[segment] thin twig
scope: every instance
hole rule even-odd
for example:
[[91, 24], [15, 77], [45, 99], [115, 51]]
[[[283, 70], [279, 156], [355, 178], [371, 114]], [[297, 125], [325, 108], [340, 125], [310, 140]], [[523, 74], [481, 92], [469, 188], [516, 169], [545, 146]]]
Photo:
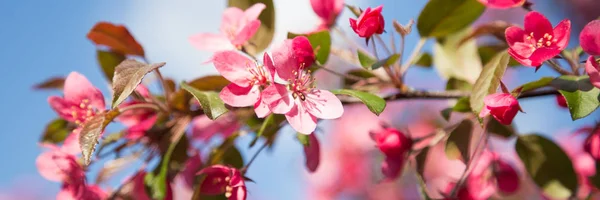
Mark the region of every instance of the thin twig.
[[376, 34], [375, 36], [376, 40], [378, 40], [384, 48], [384, 49], [388, 55], [392, 55], [392, 53], [389, 49], [384, 41], [382, 40], [380, 35]]
[[[170, 96], [170, 95], [172, 92], [170, 88], [169, 88], [165, 78], [163, 76], [159, 69], [158, 68], [154, 70], [154, 72], [159, 80], [160, 83], [165, 95], [165, 100], [167, 103], [168, 104]], [[143, 59], [147, 64], [151, 64], [149, 60], [145, 57], [143, 57]], [[165, 106], [167, 110], [169, 110], [169, 106]]]
[[415, 61], [420, 54], [421, 50], [425, 44], [425, 43], [427, 39], [425, 38], [421, 38], [413, 50], [410, 56], [406, 62], [402, 65], [400, 72], [403, 76], [405, 74], [408, 69]]
[[475, 149], [470, 158], [468, 163], [466, 163], [466, 167], [465, 170], [461, 176], [461, 177], [454, 187], [450, 194], [451, 197], [455, 197], [458, 191], [461, 186], [465, 181], [469, 174], [472, 170], [474, 164], [477, 159], [476, 157], [480, 155], [484, 148], [481, 148], [484, 140], [484, 138], [488, 139], [486, 130], [487, 128], [487, 123], [484, 123], [484, 125], [482, 129], [482, 133], [475, 147]]
[[354, 75], [348, 74], [343, 74], [330, 69], [320, 65], [314, 65], [316, 66], [320, 69], [322, 69], [332, 74], [349, 79], [355, 81], [360, 81], [364, 79], [362, 78]]
[[562, 75], [574, 75], [572, 74], [574, 73], [567, 71], [561, 67], [560, 66], [559, 64], [554, 61], [554, 60], [551, 59], [547, 61], [547, 62], [554, 70]]
[[160, 109], [158, 105], [151, 103], [140, 103], [136, 104], [133, 104], [119, 109], [121, 113], [129, 110], [138, 109], [152, 109], [156, 111], [159, 111]]
[[[410, 91], [398, 93], [394, 95], [382, 98], [387, 101], [402, 100], [418, 99], [431, 100], [456, 99], [464, 97], [469, 97], [471, 93], [467, 92], [459, 91], [420, 91], [416, 90], [414, 91]], [[549, 89], [547, 90], [539, 90], [522, 93], [518, 98], [521, 99], [544, 96], [560, 94], [555, 90]], [[353, 99], [342, 99], [342, 102], [346, 104], [360, 103], [360, 101]]]

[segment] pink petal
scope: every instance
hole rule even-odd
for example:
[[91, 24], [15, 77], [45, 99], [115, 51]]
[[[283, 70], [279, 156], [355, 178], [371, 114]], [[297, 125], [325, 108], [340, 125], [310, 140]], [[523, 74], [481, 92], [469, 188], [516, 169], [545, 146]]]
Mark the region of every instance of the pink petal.
[[202, 162], [201, 158], [199, 154], [195, 154], [197, 155], [192, 156], [187, 160], [185, 165], [181, 174], [184, 178], [185, 182], [189, 188], [193, 188], [195, 183], [196, 177], [196, 173], [202, 166]]
[[332, 93], [326, 90], [317, 90], [315, 89], [313, 93], [308, 93], [306, 99], [303, 103], [309, 113], [318, 118], [325, 119], [334, 119], [338, 118], [342, 116], [344, 111], [341, 101]]
[[217, 70], [223, 77], [232, 82], [232, 83], [241, 87], [248, 87], [251, 83], [251, 79], [255, 77], [248, 69], [256, 66], [255, 62], [235, 51], [222, 51], [214, 54], [212, 60]]
[[287, 81], [291, 80], [295, 78], [294, 72], [299, 70], [299, 66], [293, 53], [293, 42], [291, 39], [287, 39], [280, 45], [275, 48], [272, 52], [272, 57], [274, 62], [274, 66], [279, 77], [284, 80]]
[[492, 8], [501, 9], [505, 9], [522, 6], [525, 2], [525, 0], [479, 0], [479, 2], [480, 2], [488, 7]]
[[297, 59], [297, 63], [300, 65], [302, 69], [305, 69], [311, 66], [315, 60], [315, 56], [312, 45], [311, 45], [309, 39], [304, 36], [299, 36], [294, 38], [293, 39], [292, 46], [294, 53], [294, 54]]
[[534, 38], [541, 38], [546, 34], [551, 34], [553, 33], [553, 29], [552, 25], [548, 19], [545, 16], [538, 12], [534, 11], [528, 13], [525, 17], [524, 24], [526, 33], [534, 33]]
[[192, 137], [201, 141], [206, 141], [218, 134], [221, 134], [224, 138], [229, 136], [240, 128], [240, 124], [239, 123], [234, 115], [230, 113], [227, 113], [215, 120], [214, 121], [210, 119], [205, 115], [198, 116], [193, 119], [192, 124]]
[[277, 84], [273, 84], [262, 91], [262, 98], [272, 112], [278, 114], [286, 114], [291, 110], [295, 103], [289, 91], [285, 85]]
[[225, 35], [230, 32], [237, 32], [243, 25], [242, 23], [244, 19], [244, 10], [243, 12], [240, 8], [234, 7], [228, 7], [223, 11], [221, 24], [220, 29], [221, 33]]
[[494, 168], [496, 168], [495, 175], [497, 181], [498, 189], [502, 192], [508, 194], [514, 193], [518, 190], [520, 183], [520, 179], [518, 174], [514, 168], [505, 162], [501, 160], [497, 160], [496, 162], [497, 166]]
[[581, 46], [585, 52], [591, 55], [600, 55], [600, 20], [593, 20], [586, 25], [581, 32], [579, 37]]
[[234, 187], [232, 191], [232, 196], [229, 197], [228, 200], [246, 200], [247, 194], [247, 190], [245, 186], [241, 186], [243, 187]]
[[77, 155], [81, 153], [81, 149], [80, 145], [79, 140], [81, 129], [82, 128], [76, 128], [78, 129], [74, 129], [65, 140], [61, 149], [64, 152], [73, 155]]
[[532, 61], [527, 57], [524, 57], [520, 55], [517, 51], [512, 48], [510, 48], [509, 47], [508, 52], [511, 56], [514, 59], [524, 66], [528, 66], [531, 67], [531, 66], [535, 67], [535, 65], [532, 65]]
[[557, 41], [554, 45], [558, 46], [561, 51], [565, 49], [567, 46], [570, 38], [571, 24], [570, 20], [566, 19], [559, 23], [553, 31], [553, 36]]
[[358, 34], [357, 21], [354, 19], [350, 18], [349, 21], [351, 27], [354, 31], [354, 32]]
[[315, 172], [319, 165], [320, 161], [320, 145], [315, 133], [313, 133], [309, 135], [310, 143], [309, 141], [309, 146], [304, 146], [304, 150], [306, 162], [306, 166], [309, 171], [311, 172]]
[[501, 107], [508, 106], [511, 104], [512, 104], [514, 98], [511, 94], [505, 93], [494, 93], [496, 94], [491, 94], [485, 97], [484, 100], [484, 104], [488, 107]]
[[206, 33], [202, 33], [200, 34], [194, 35], [189, 38], [190, 43], [195, 47], [200, 50], [205, 51], [210, 51], [214, 52], [228, 50], [235, 50], [236, 48], [231, 42], [227, 36], [222, 34]]
[[234, 46], [239, 46], [243, 45], [254, 36], [261, 24], [262, 23], [258, 20], [253, 20], [248, 23], [239, 31], [235, 37], [231, 42]]
[[232, 83], [227, 86], [223, 88], [219, 95], [222, 100], [227, 104], [234, 107], [244, 107], [254, 105], [260, 98], [260, 92], [258, 88], [253, 86], [247, 87], [241, 87]]
[[151, 199], [146, 191], [145, 187], [144, 178], [146, 174], [146, 172], [142, 170], [138, 172], [132, 177], [133, 184], [133, 188], [131, 192], [132, 197], [137, 200], [149, 200]]
[[96, 185], [91, 185], [86, 187], [85, 194], [83, 198], [83, 199], [90, 200], [101, 200], [106, 199], [108, 198], [108, 194], [98, 186]]
[[600, 67], [598, 63], [593, 56], [590, 56], [587, 61], [585, 65], [585, 69], [589, 77], [590, 81], [595, 87], [600, 88], [600, 73], [598, 69]]
[[480, 118], [483, 118], [489, 115], [490, 114], [490, 110], [491, 109], [487, 108], [487, 106], [484, 106], [481, 111], [479, 115]]
[[269, 78], [269, 82], [274, 82], [274, 78], [275, 74], [276, 74], [274, 65], [272, 60], [270, 56], [265, 52], [263, 56], [263, 63], [270, 75], [268, 78]]
[[248, 22], [250, 21], [257, 20], [262, 11], [266, 8], [266, 5], [262, 3], [256, 3], [244, 11], [244, 20]]
[[508, 45], [512, 47], [515, 43], [520, 42], [522, 43], [526, 34], [524, 30], [519, 27], [515, 26], [511, 26], [505, 30], [506, 42], [507, 40]]
[[130, 127], [127, 129], [127, 133], [124, 137], [129, 140], [136, 140], [141, 138], [145, 136], [146, 132], [147, 131], [151, 129], [153, 127], [157, 120], [158, 115], [152, 115], [144, 120], [140, 121], [140, 123]]
[[271, 112], [272, 111], [268, 108], [268, 104], [261, 99], [255, 103], [254, 108], [256, 114], [258, 118], [263, 118], [270, 114]]
[[202, 174], [206, 176], [201, 184], [200, 189], [202, 193], [212, 195], [220, 194], [225, 192], [225, 187], [229, 184], [225, 180], [225, 178], [230, 176], [231, 172], [230, 168], [225, 166], [219, 165], [214, 165], [203, 169], [197, 173], [198, 175]]
[[86, 77], [76, 72], [71, 72], [67, 77], [64, 84], [64, 96], [65, 100], [76, 103], [80, 103], [85, 100], [88, 100], [90, 104], [95, 108], [101, 110], [105, 110], [105, 103], [104, 98], [100, 90], [95, 87], [90, 83]]
[[71, 122], [75, 122], [77, 120], [73, 117], [72, 112], [72, 107], [74, 106], [78, 106], [80, 105], [75, 105], [58, 96], [52, 96], [48, 98], [48, 102], [50, 106], [59, 116], [59, 117], [63, 119]]
[[557, 48], [547, 47], [543, 47], [535, 50], [533, 54], [531, 55], [529, 59], [531, 60], [533, 66], [538, 66], [542, 64], [544, 62], [553, 58], [560, 53], [561, 50]]
[[404, 158], [402, 157], [386, 157], [386, 158], [382, 163], [381, 170], [385, 177], [389, 180], [393, 180], [397, 178], [398, 178], [401, 173], [404, 166]]
[[308, 112], [306, 110], [303, 106], [299, 105], [296, 105], [285, 115], [288, 122], [297, 132], [304, 134], [308, 134], [312, 133], [316, 129], [317, 121], [316, 117], [315, 117]]
[[[64, 154], [59, 151], [49, 151], [43, 153], [37, 157], [36, 161], [36, 165], [41, 176], [48, 180], [56, 182], [61, 182], [65, 180], [67, 176], [65, 172], [70, 168], [70, 164], [66, 154]], [[65, 167], [65, 170], [61, 169]]]
[[330, 26], [334, 24], [335, 20], [341, 11], [342, 7], [343, 9], [344, 1], [342, 0], [311, 0], [311, 5], [314, 12], [320, 17], [321, 21], [325, 22], [326, 26]]

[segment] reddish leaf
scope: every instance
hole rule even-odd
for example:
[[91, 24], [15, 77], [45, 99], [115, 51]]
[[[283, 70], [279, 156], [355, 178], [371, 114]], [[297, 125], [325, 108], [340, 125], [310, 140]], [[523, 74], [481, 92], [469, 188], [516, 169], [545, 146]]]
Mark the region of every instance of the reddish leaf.
[[144, 51], [142, 47], [135, 39], [130, 33], [125, 26], [120, 25], [116, 25], [108, 22], [99, 22], [93, 27], [87, 35], [87, 38], [93, 41], [97, 45], [104, 45], [109, 47], [113, 51], [129, 55], [133, 55], [144, 56]]
[[38, 90], [43, 89], [62, 89], [64, 84], [65, 78], [63, 77], [52, 77], [38, 84], [34, 85], [34, 87], [33, 88]]

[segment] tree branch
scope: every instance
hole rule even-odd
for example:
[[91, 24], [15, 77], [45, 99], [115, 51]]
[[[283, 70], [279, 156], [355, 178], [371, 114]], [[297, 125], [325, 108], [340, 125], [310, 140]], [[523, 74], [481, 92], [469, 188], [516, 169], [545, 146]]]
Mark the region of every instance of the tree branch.
[[[469, 97], [471, 93], [470, 92], [456, 91], [423, 91], [415, 90], [413, 91], [403, 92], [392, 95], [393, 96], [384, 97], [384, 100], [388, 101], [403, 100], [419, 99], [432, 100], [455, 99], [465, 97]], [[540, 90], [522, 93], [518, 98], [522, 99], [543, 96], [554, 95], [559, 94], [558, 91], [551, 89], [547, 90]], [[357, 99], [350, 98], [346, 99], [342, 99], [342, 102], [346, 104], [359, 103]]]

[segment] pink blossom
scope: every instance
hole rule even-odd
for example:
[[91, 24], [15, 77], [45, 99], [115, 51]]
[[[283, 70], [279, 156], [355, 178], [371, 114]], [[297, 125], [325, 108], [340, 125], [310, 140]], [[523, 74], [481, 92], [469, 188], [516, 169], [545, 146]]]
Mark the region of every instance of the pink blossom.
[[385, 21], [384, 23], [384, 18], [381, 13], [383, 6], [379, 6], [373, 9], [369, 7], [361, 13], [358, 19], [349, 19], [351, 27], [358, 36], [365, 38], [370, 38], [374, 34], [382, 34], [384, 31]]
[[301, 71], [309, 67], [313, 63], [315, 58], [312, 46], [306, 37], [302, 36], [299, 36], [292, 39], [285, 40], [282, 44], [278, 46], [272, 51], [273, 63], [276, 72], [276, 76], [285, 81], [291, 82], [297, 75], [297, 71]]
[[527, 1], [525, 0], [477, 0], [486, 6], [491, 8], [502, 9], [512, 8], [521, 6]]
[[194, 118], [192, 122], [192, 129], [191, 133], [193, 138], [202, 141], [206, 141], [218, 134], [222, 135], [224, 137], [228, 137], [236, 131], [241, 127], [241, 125], [236, 117], [233, 113], [227, 113], [214, 120], [209, 119], [206, 115], [202, 115]]
[[60, 182], [82, 183], [85, 178], [85, 173], [77, 162], [77, 157], [74, 155], [66, 152], [54, 145], [43, 145], [50, 150], [39, 155], [36, 160], [36, 165], [40, 174], [45, 178], [51, 181]]
[[498, 190], [506, 194], [513, 194], [519, 187], [520, 181], [516, 170], [510, 165], [500, 158], [498, 154], [488, 151], [484, 151], [480, 156], [466, 182], [466, 187], [468, 187], [472, 194], [477, 199], [487, 199]]
[[326, 30], [330, 27], [334, 25], [337, 18], [344, 6], [344, 0], [311, 0], [311, 5], [313, 10], [321, 20], [321, 24], [318, 29]]
[[580, 35], [579, 40], [580, 38], [580, 44], [583, 50], [590, 55], [600, 55], [600, 20], [593, 20], [586, 25], [581, 32]]
[[589, 77], [589, 79], [592, 84], [593, 85], [598, 88], [600, 88], [600, 74], [599, 70], [600, 68], [599, 64], [592, 55], [587, 60], [586, 64], [585, 65], [585, 69]]
[[226, 197], [230, 200], [245, 200], [247, 193], [245, 184], [243, 178], [241, 174], [237, 169], [228, 167], [221, 165], [214, 165], [209, 167], [205, 168], [198, 172], [198, 175], [202, 174], [206, 176], [200, 186], [201, 193], [211, 195], [216, 195], [224, 193]]
[[76, 72], [71, 72], [65, 80], [64, 87], [64, 97], [54, 96], [49, 97], [48, 101], [53, 110], [55, 110], [60, 117], [70, 122], [73, 122], [80, 126], [97, 113], [97, 112], [105, 110], [105, 102], [102, 93], [88, 81], [86, 77]]
[[186, 162], [183, 169], [180, 174], [183, 178], [184, 178], [186, 186], [192, 189], [194, 185], [194, 181], [196, 180], [196, 174], [200, 169], [202, 166], [202, 161], [200, 156], [198, 152], [196, 155], [190, 157]]
[[504, 161], [500, 159], [497, 159], [495, 163], [494, 171], [494, 175], [496, 179], [497, 183], [497, 186], [500, 191], [506, 194], [511, 194], [517, 191], [519, 187], [520, 183], [520, 179], [519, 179], [517, 171], [514, 168]]
[[270, 112], [267, 105], [263, 102], [261, 89], [266, 87], [273, 81], [274, 69], [271, 59], [268, 54], [264, 53], [264, 66], [259, 65], [250, 59], [234, 51], [222, 51], [214, 54], [213, 58], [213, 62], [216, 68], [223, 77], [232, 82], [220, 91], [220, 98], [227, 104], [234, 107], [240, 107], [253, 106], [258, 117], [266, 117]]
[[249, 40], [254, 36], [261, 24], [260, 20], [258, 20], [258, 17], [262, 11], [266, 6], [260, 2], [243, 11], [235, 7], [228, 7], [223, 13], [220, 29], [220, 33], [201, 33], [190, 37], [190, 41], [192, 45], [201, 50], [210, 51], [232, 50], [239, 49]]
[[566, 19], [562, 21], [553, 29], [552, 25], [548, 19], [543, 15], [534, 11], [528, 13], [525, 17], [524, 30], [516, 26], [512, 26], [506, 29], [505, 33], [507, 42], [509, 45], [509, 54], [520, 63], [525, 66], [531, 66], [538, 67], [544, 62], [554, 57], [567, 47], [569, 40], [571, 25], [570, 20]]
[[599, 131], [595, 131], [595, 132], [590, 133], [586, 139], [584, 145], [584, 150], [595, 159], [598, 160], [600, 160], [600, 133]]
[[444, 200], [484, 200], [488, 198], [481, 198], [477, 197], [472, 193], [475, 191], [471, 191], [471, 189], [464, 185], [461, 185], [459, 189], [456, 191], [455, 198], [451, 198], [451, 194], [454, 189], [456, 185], [455, 181], [450, 183], [448, 183], [448, 184], [443, 192], [445, 197]]
[[[129, 110], [122, 113], [118, 116], [117, 120], [122, 123], [127, 127], [126, 133], [124, 137], [129, 140], [136, 140], [144, 136], [145, 136], [146, 132], [152, 128], [155, 123], [157, 119], [157, 115], [155, 111], [151, 109], [132, 109], [134, 110]], [[141, 84], [137, 86], [136, 90], [143, 98], [150, 99], [150, 92], [145, 85]], [[131, 100], [120, 105], [119, 107], [122, 108], [137, 104], [144, 103], [137, 100]]]
[[506, 93], [497, 93], [486, 96], [484, 99], [484, 107], [478, 116], [482, 118], [490, 114], [497, 120], [502, 124], [506, 125], [510, 125], [520, 108], [519, 104], [516, 98], [510, 94]]
[[564, 108], [568, 108], [568, 107], [565, 97], [561, 94], [557, 94], [556, 96], [555, 94], [557, 104], [561, 107]]
[[292, 44], [293, 54], [296, 58], [298, 63], [301, 67], [299, 68], [307, 68], [311, 66], [315, 60], [315, 55], [311, 44], [309, 40], [304, 36], [299, 36], [292, 39]]
[[81, 199], [90, 200], [102, 200], [108, 198], [108, 194], [98, 186], [94, 185], [82, 185], [64, 184], [62, 188], [59, 192], [56, 197], [57, 200], [83, 200]]
[[400, 175], [402, 170], [408, 153], [412, 147], [413, 141], [403, 133], [393, 128], [388, 127], [378, 131], [374, 131], [370, 133], [372, 138], [376, 143], [376, 145], [380, 150], [386, 157], [382, 164], [382, 172], [388, 179], [392, 180], [396, 178]]
[[304, 146], [304, 150], [306, 161], [306, 165], [307, 169], [311, 172], [315, 172], [317, 169], [319, 165], [320, 161], [320, 145], [318, 140], [315, 134], [311, 134], [310, 136], [309, 134], [309, 146]]

